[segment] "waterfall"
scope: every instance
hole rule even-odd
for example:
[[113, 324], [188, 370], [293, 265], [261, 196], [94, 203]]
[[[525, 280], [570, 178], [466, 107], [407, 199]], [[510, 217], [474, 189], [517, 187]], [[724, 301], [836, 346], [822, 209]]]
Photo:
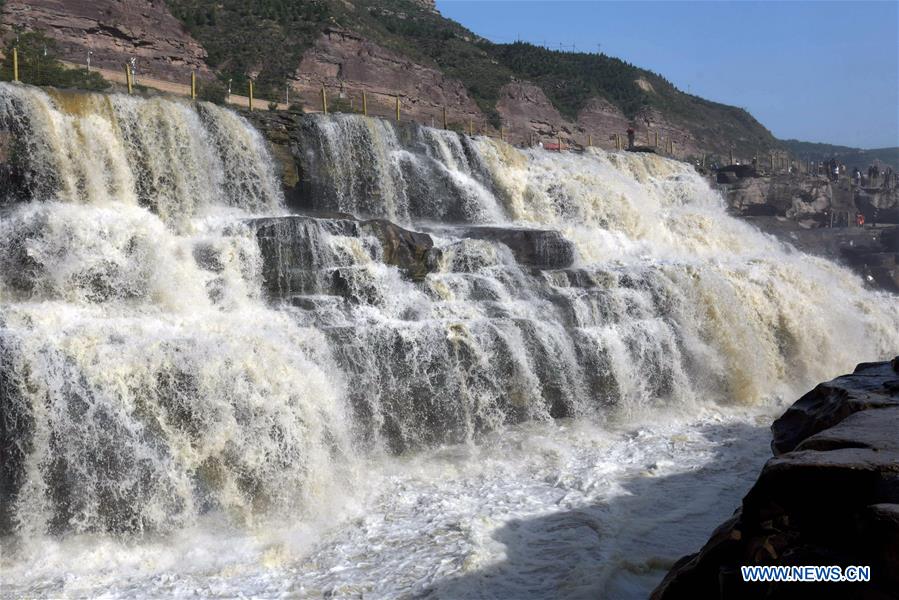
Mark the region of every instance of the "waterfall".
[[0, 196], [0, 401], [3, 412], [0, 535], [82, 532], [133, 534], [176, 531], [213, 512], [240, 526], [281, 514], [299, 520], [354, 492], [354, 476], [371, 456], [422, 451], [442, 444], [469, 443], [516, 423], [567, 418], [643, 418], [661, 409], [693, 412], [710, 405], [747, 405], [795, 393], [865, 358], [885, 357], [899, 348], [899, 308], [893, 296], [870, 291], [845, 268], [795, 251], [726, 214], [721, 198], [688, 165], [656, 156], [590, 150], [582, 154], [521, 150], [494, 140], [350, 115], [304, 116], [297, 124], [295, 156], [308, 183], [312, 207], [347, 215], [287, 215], [264, 139], [241, 116], [214, 105], [156, 98], [53, 92], [0, 83], [0, 141], [6, 145], [8, 186]]

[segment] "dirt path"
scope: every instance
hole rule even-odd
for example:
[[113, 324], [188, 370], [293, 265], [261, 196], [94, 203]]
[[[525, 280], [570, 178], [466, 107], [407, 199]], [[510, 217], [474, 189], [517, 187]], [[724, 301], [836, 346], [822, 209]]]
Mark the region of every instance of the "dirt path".
[[[133, 84], [164, 92], [187, 97], [190, 97], [190, 85], [148, 77], [138, 76]], [[127, 85], [124, 69], [118, 70], [94, 67], [90, 70], [97, 72], [108, 81], [123, 85]], [[228, 104], [246, 108], [250, 107], [248, 96], [231, 94], [225, 99]], [[268, 100], [254, 97], [254, 108], [267, 108], [269, 104]], [[84, 69], [84, 65], [60, 60], [66, 67]], [[284, 103], [278, 103], [278, 110], [286, 110], [288, 106]]]

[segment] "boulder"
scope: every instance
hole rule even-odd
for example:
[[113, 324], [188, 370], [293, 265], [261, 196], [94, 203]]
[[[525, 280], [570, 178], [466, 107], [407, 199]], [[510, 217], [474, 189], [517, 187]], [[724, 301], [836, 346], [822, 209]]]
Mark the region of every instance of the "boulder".
[[[891, 362], [860, 364], [853, 373], [820, 385], [803, 397], [773, 424], [775, 457], [769, 460], [733, 518], [721, 525], [698, 553], [679, 559], [651, 596], [655, 600], [688, 598], [784, 600], [801, 597], [878, 599], [892, 598], [899, 587], [899, 437], [899, 356]], [[739, 567], [752, 565], [789, 566], [814, 565], [871, 566], [870, 583], [745, 583]]]
[[574, 261], [575, 252], [573, 244], [558, 232], [553, 230], [546, 230], [505, 227], [484, 226], [466, 228], [461, 235], [468, 238], [491, 240], [501, 243], [509, 247], [516, 259], [520, 264], [541, 269], [554, 269], [570, 267]]
[[383, 250], [382, 258], [384, 262], [398, 267], [406, 272], [414, 280], [420, 280], [435, 269], [440, 255], [439, 249], [435, 248], [430, 235], [405, 229], [388, 220], [380, 219], [373, 219], [360, 222], [361, 230], [376, 237], [379, 241]]

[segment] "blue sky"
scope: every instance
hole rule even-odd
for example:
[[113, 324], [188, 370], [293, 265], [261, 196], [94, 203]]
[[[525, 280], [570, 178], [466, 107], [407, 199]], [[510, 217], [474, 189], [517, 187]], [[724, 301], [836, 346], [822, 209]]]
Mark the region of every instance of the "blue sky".
[[713, 100], [744, 107], [779, 137], [871, 148], [899, 145], [899, 2], [785, 1], [684, 1], [438, 0], [436, 5], [444, 16], [454, 19], [480, 35], [497, 42], [511, 42], [520, 39], [552, 48], [575, 46], [578, 51], [602, 52], [657, 72], [682, 89]]

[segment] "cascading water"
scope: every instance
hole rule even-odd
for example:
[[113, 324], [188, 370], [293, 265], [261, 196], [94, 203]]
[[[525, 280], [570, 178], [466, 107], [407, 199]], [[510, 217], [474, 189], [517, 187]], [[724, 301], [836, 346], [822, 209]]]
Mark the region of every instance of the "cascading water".
[[[18, 85], [0, 84], [0, 142], [6, 141], [7, 185], [0, 195], [0, 442], [0, 529], [4, 586], [14, 595], [336, 595], [645, 595], [665, 564], [707, 536], [675, 533], [665, 518], [713, 526], [741, 494], [766, 445], [752, 416], [859, 361], [894, 354], [899, 344], [899, 308], [893, 296], [866, 291], [856, 277], [832, 263], [793, 251], [725, 213], [721, 200], [689, 166], [650, 155], [522, 151], [493, 140], [348, 115], [303, 117], [297, 125], [297, 155], [313, 208], [353, 214], [333, 217], [286, 215], [263, 138], [240, 116], [212, 105], [119, 96], [49, 93]], [[670, 503], [673, 495], [689, 496], [694, 512]]]

